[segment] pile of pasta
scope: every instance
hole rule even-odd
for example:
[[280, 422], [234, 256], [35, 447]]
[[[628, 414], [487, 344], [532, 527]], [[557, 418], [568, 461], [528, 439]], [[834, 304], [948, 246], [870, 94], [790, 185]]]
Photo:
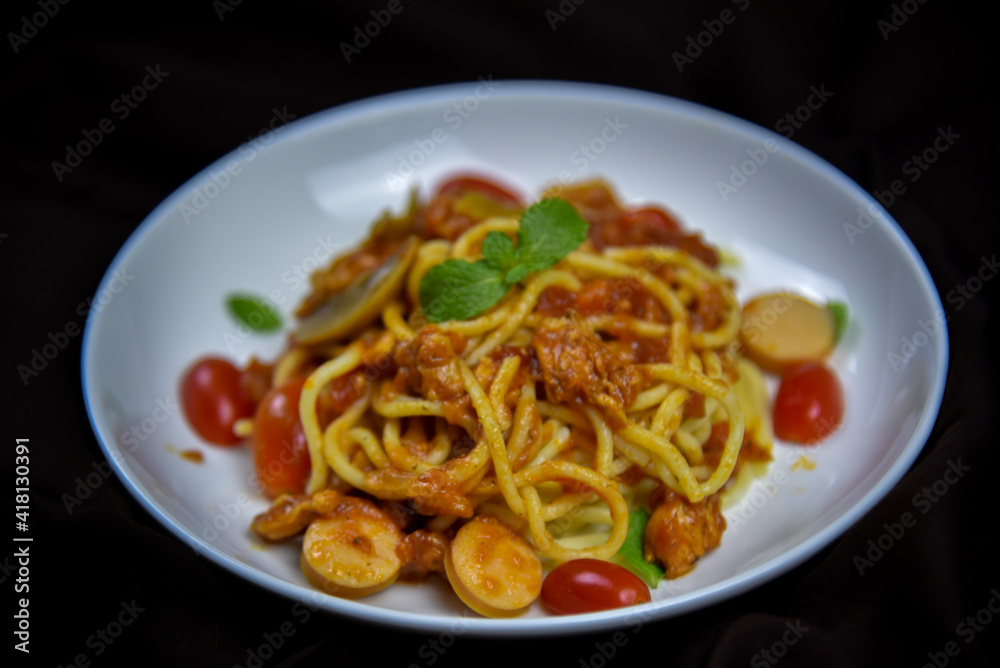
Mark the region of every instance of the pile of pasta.
[[[731, 281], [719, 271], [716, 253], [662, 211], [622, 206], [607, 184], [597, 181], [545, 193], [567, 199], [590, 223], [590, 238], [551, 267], [528, 275], [484, 313], [469, 319], [430, 323], [420, 307], [420, 282], [431, 268], [449, 259], [478, 260], [486, 235], [496, 231], [516, 239], [519, 210], [506, 201], [462, 212], [455, 192], [445, 204], [452, 226], [428, 225], [429, 212], [441, 202], [414, 203], [405, 217], [383, 219], [364, 246], [317, 273], [303, 317], [316, 319], [332, 299], [339, 310], [325, 334], [299, 333], [274, 367], [275, 386], [297, 374], [306, 375], [298, 411], [308, 444], [311, 472], [304, 493], [284, 495], [253, 523], [256, 533], [275, 541], [305, 532], [301, 565], [310, 582], [337, 596], [357, 597], [376, 592], [399, 578], [418, 579], [441, 572], [470, 607], [491, 617], [518, 614], [537, 598], [544, 572], [559, 563], [584, 558], [615, 560], [627, 538], [631, 513], [643, 507], [652, 515], [644, 541], [646, 559], [663, 565], [669, 578], [681, 575], [718, 542], [725, 527], [718, 498], [746, 462], [769, 460], [768, 400], [760, 371], [739, 353], [741, 310]], [[628, 236], [620, 228], [628, 214], [634, 226]], [[358, 289], [347, 309], [343, 293]], [[697, 537], [681, 535], [695, 525]]]

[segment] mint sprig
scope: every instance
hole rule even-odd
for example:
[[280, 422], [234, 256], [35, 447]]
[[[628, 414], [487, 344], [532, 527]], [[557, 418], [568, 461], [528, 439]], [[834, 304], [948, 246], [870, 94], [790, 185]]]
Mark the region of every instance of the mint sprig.
[[497, 303], [513, 285], [523, 280], [530, 274], [550, 268], [586, 240], [589, 226], [570, 203], [560, 197], [544, 200], [530, 207], [523, 213], [518, 230], [516, 246], [506, 234], [494, 231], [487, 234], [483, 242], [483, 258], [475, 262], [458, 259], [448, 260], [434, 267], [422, 278], [419, 290], [420, 303], [426, 317], [431, 323], [468, 319], [479, 315]]
[[450, 320], [467, 319], [479, 314], [500, 300], [510, 287], [504, 281], [503, 274], [483, 260], [473, 263], [459, 259], [452, 259], [434, 267], [422, 278], [419, 290], [420, 301], [425, 314], [430, 321], [435, 323]]

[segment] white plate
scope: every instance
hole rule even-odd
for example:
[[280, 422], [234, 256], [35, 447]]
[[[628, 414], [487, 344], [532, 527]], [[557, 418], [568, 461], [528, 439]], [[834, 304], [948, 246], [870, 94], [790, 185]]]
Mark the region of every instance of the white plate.
[[[947, 369], [947, 337], [941, 303], [922, 260], [894, 221], [869, 195], [830, 165], [779, 135], [711, 109], [649, 93], [561, 82], [478, 82], [394, 94], [347, 105], [294, 122], [226, 156], [190, 180], [151, 213], [119, 252], [99, 288], [83, 340], [83, 383], [92, 427], [123, 482], [150, 513], [189, 545], [225, 568], [263, 587], [336, 613], [413, 629], [519, 636], [614, 628], [687, 612], [733, 596], [789, 570], [833, 540], [872, 507], [899, 480], [925, 443], [940, 405]], [[841, 431], [819, 447], [804, 449], [779, 444], [771, 470], [727, 516], [730, 526], [719, 549], [705, 557], [691, 575], [659, 586], [652, 603], [640, 608], [558, 618], [534, 608], [521, 618], [493, 620], [469, 614], [443, 584], [399, 585], [357, 602], [317, 594], [300, 575], [295, 547], [263, 547], [248, 531], [249, 520], [268, 503], [252, 490], [248, 452], [200, 444], [176, 406], [179, 374], [200, 354], [219, 353], [243, 363], [253, 354], [272, 359], [282, 347], [283, 335], [245, 336], [224, 311], [223, 297], [236, 290], [271, 296], [286, 319], [306, 292], [302, 276], [363, 237], [374, 218], [385, 208], [403, 209], [410, 183], [426, 187], [455, 170], [472, 167], [497, 176], [535, 197], [543, 185], [601, 175], [613, 182], [626, 202], [661, 202], [695, 230], [742, 258], [736, 277], [741, 298], [768, 288], [785, 288], [850, 304], [853, 321], [832, 360], [845, 386], [848, 413]], [[190, 448], [204, 452], [204, 463], [194, 464], [177, 454]], [[802, 453], [815, 463], [813, 471], [793, 466]]]

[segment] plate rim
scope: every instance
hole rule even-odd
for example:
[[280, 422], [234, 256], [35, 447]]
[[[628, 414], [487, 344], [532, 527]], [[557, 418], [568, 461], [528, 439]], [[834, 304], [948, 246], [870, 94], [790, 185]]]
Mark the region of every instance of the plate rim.
[[[636, 624], [662, 620], [716, 604], [763, 585], [794, 568], [826, 547], [859, 521], [895, 487], [926, 446], [941, 409], [949, 371], [949, 334], [946, 322], [934, 342], [937, 363], [931, 370], [932, 385], [928, 390], [928, 400], [906, 445], [881, 478], [855, 503], [811, 537], [759, 565], [704, 588], [643, 606], [578, 615], [498, 619], [461, 615], [421, 615], [417, 613], [383, 609], [355, 601], [328, 597], [260, 570], [216, 548], [182, 526], [151, 495], [132, 470], [126, 467], [118, 446], [105, 441], [95, 416], [90, 378], [94, 325], [99, 315], [91, 311], [87, 318], [81, 343], [81, 379], [84, 401], [91, 429], [105, 457], [129, 493], [162, 525], [197, 553], [255, 585], [295, 601], [303, 601], [303, 590], [323, 611], [362, 622], [386, 625], [409, 631], [446, 632], [453, 629], [457, 620], [463, 620], [463, 632], [473, 636], [552, 636], [611, 630]], [[736, 133], [763, 141], [776, 136], [766, 128], [723, 111], [669, 95], [615, 85], [542, 79], [497, 79], [501, 86], [490, 97], [535, 99], [553, 97], [633, 105], [715, 125]], [[323, 128], [345, 124], [364, 115], [382, 111], [399, 111], [401, 102], [413, 104], [453, 100], [456, 93], [468, 90], [475, 80], [396, 91], [355, 100], [293, 120], [255, 155]], [[782, 136], [780, 147], [800, 164], [819, 172], [825, 180], [873, 206], [888, 234], [920, 278], [921, 293], [940, 312], [944, 307], [925, 262], [897, 221], [874, 197], [824, 158]], [[154, 207], [128, 237], [110, 263], [93, 295], [99, 296], [113, 278], [114, 273], [143, 237], [189, 196], [193, 186], [209, 179], [211, 173], [234, 161], [242, 165], [249, 159], [238, 155], [238, 146], [194, 174]]]

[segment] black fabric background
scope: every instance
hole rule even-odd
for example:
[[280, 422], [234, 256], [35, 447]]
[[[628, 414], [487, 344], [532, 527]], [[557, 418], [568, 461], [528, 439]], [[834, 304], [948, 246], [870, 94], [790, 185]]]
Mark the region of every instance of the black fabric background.
[[[574, 12], [552, 29], [546, 11], [559, 12], [559, 0], [460, 3], [437, 0], [402, 0], [404, 10], [349, 64], [338, 45], [388, 3], [239, 0], [193, 3], [98, 3], [6, 2], [3, 14], [2, 159], [0, 163], [0, 265], [7, 308], [1, 310], [3, 480], [12, 480], [6, 507], [13, 511], [14, 438], [31, 438], [30, 656], [14, 653], [18, 665], [71, 665], [80, 654], [94, 666], [258, 666], [251, 653], [284, 628], [293, 630], [264, 666], [464, 666], [520, 665], [579, 666], [890, 666], [997, 665], [1000, 618], [970, 638], [962, 620], [1000, 602], [994, 534], [995, 502], [996, 302], [1000, 281], [989, 281], [960, 307], [952, 291], [967, 283], [999, 249], [995, 218], [997, 132], [985, 104], [996, 94], [995, 22], [970, 4], [927, 1], [642, 3], [634, 0], [560, 2]], [[904, 179], [906, 191], [888, 208], [925, 258], [950, 318], [951, 369], [943, 405], [930, 441], [905, 479], [861, 521], [807, 563], [753, 591], [693, 613], [624, 632], [610, 660], [611, 634], [498, 641], [407, 634], [296, 608], [294, 603], [258, 589], [196, 555], [148, 515], [113, 475], [70, 515], [60, 498], [104, 460], [86, 417], [79, 378], [80, 335], [25, 387], [16, 368], [67, 323], [85, 324], [76, 307], [92, 294], [116, 251], [154, 206], [196, 172], [259, 132], [277, 109], [301, 116], [374, 94], [486, 76], [602, 82], [659, 92], [721, 109], [769, 128], [805, 101], [812, 85], [834, 94], [793, 137], [872, 192]], [[170, 74], [72, 173], [58, 181], [50, 164], [108, 113], [109, 102], [134, 86], [148, 65]], [[970, 470], [861, 578], [853, 560], [915, 504], [913, 499], [959, 461]], [[681, 73], [672, 58], [727, 7], [737, 18]], [[940, 127], [960, 136], [919, 179], [911, 182], [902, 165], [931, 144]], [[90, 639], [133, 601], [143, 610], [110, 646]], [[11, 543], [0, 551], [0, 593], [12, 611], [17, 568]], [[794, 626], [803, 635], [772, 663], [763, 654]], [[55, 14], [34, 34], [24, 25], [45, 7]], [[894, 14], [906, 22], [885, 35], [879, 24]], [[11, 617], [5, 616], [3, 641], [13, 646]], [[31, 37], [14, 49], [11, 32]]]

